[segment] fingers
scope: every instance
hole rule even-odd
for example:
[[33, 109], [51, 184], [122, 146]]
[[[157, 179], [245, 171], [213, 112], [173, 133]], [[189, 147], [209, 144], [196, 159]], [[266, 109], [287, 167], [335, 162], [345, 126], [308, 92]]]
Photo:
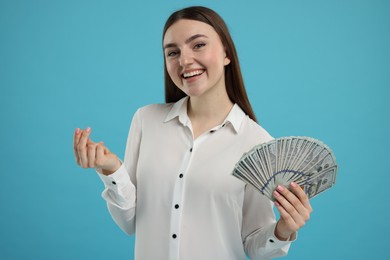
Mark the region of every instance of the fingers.
[[84, 168], [99, 168], [106, 171], [107, 175], [111, 173], [116, 171], [121, 165], [121, 163], [117, 156], [109, 151], [107, 147], [105, 147], [103, 142], [95, 143], [90, 139], [90, 135], [92, 130], [89, 127], [84, 130], [78, 128], [75, 130], [74, 141], [73, 145], [77, 164]]
[[284, 187], [281, 186], [276, 189], [278, 190], [274, 192], [274, 195], [277, 200], [275, 204], [277, 206], [282, 218], [287, 222], [289, 222], [293, 221], [294, 227], [292, 228], [296, 229], [295, 225], [299, 227], [303, 226], [305, 222], [299, 211], [300, 211], [303, 206], [298, 204], [301, 204], [295, 200], [299, 200], [295, 197], [295, 199], [291, 196], [295, 196], [293, 194]]
[[293, 233], [296, 232], [300, 227], [296, 222], [292, 216], [287, 212], [281, 204], [276, 201], [275, 204], [279, 212], [281, 220], [283, 220], [284, 224], [285, 230], [284, 235], [282, 232], [281, 236], [284, 238], [286, 238], [290, 236], [292, 232]]
[[279, 211], [281, 216], [291, 229], [291, 231], [297, 230], [305, 224], [309, 220], [312, 209], [309, 201], [307, 196], [301, 188], [297, 184], [293, 183], [290, 186], [292, 191], [290, 191], [286, 188], [282, 186], [278, 186], [274, 193], [276, 200], [275, 204]]
[[279, 202], [285, 202], [281, 204], [285, 204], [287, 210], [290, 209], [291, 213], [295, 211], [302, 215], [308, 215], [311, 211], [311, 207], [307, 196], [303, 190], [298, 185], [293, 182], [290, 186], [292, 191], [291, 191], [284, 187], [279, 185], [277, 188], [276, 194], [275, 195], [281, 194], [283, 196], [279, 196], [280, 200]]
[[88, 160], [87, 162], [88, 166], [87, 167], [91, 168], [95, 167], [96, 155], [96, 150], [97, 144], [89, 140], [87, 143], [87, 156]]
[[310, 204], [308, 196], [306, 194], [301, 187], [296, 184], [297, 183], [292, 182], [290, 185], [291, 188], [293, 192], [298, 198], [303, 205], [309, 212], [310, 213], [312, 212], [312, 208]]
[[77, 146], [79, 142], [81, 135], [82, 130], [80, 128], [76, 128], [74, 135], [73, 147], [74, 149], [75, 158], [78, 165], [80, 165], [80, 158], [77, 151]]
[[103, 143], [101, 142], [97, 144], [96, 149], [96, 161], [95, 161], [97, 166], [100, 167], [102, 165], [103, 165], [105, 157], [105, 149], [106, 149]]
[[92, 167], [94, 160], [95, 154], [96, 153], [92, 150], [95, 145], [95, 143], [91, 141], [89, 137], [92, 131], [90, 127], [87, 127], [84, 131], [79, 128], [75, 129], [74, 142], [73, 144], [74, 148], [75, 157], [77, 164], [84, 168], [87, 168]]
[[88, 168], [88, 159], [87, 142], [89, 138], [89, 136], [91, 132], [91, 128], [87, 127], [82, 133], [79, 142], [77, 146], [77, 150], [80, 158], [80, 165], [84, 168]]

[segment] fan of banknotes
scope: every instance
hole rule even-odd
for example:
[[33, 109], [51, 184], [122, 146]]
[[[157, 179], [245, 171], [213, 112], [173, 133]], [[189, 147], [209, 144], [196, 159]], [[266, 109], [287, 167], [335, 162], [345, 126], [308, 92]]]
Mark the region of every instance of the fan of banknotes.
[[249, 152], [245, 153], [235, 166], [232, 175], [252, 186], [274, 202], [273, 192], [279, 184], [288, 187], [293, 181], [302, 187], [310, 199], [311, 198], [333, 186], [336, 180], [337, 168], [336, 160], [334, 155], [330, 148], [322, 142], [314, 138], [298, 136], [292, 136], [288, 137], [281, 137], [254, 147]]

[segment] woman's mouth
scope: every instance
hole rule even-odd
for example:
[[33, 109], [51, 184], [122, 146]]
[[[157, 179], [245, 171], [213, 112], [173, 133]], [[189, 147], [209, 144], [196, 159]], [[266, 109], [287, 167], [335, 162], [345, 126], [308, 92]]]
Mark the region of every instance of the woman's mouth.
[[183, 77], [181, 78], [188, 79], [189, 79], [200, 75], [204, 73], [206, 71], [204, 70], [195, 70], [188, 72], [184, 72], [181, 76]]

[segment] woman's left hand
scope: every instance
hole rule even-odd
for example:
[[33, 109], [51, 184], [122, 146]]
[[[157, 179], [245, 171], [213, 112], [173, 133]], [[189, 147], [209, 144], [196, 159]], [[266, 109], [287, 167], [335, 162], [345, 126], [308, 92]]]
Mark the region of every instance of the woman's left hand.
[[280, 214], [280, 219], [279, 219], [275, 229], [275, 235], [278, 239], [283, 240], [288, 240], [290, 236], [299, 230], [309, 220], [312, 209], [308, 198], [305, 192], [296, 183], [292, 182], [290, 185], [291, 191], [285, 187], [280, 185], [276, 189], [273, 194], [275, 198], [275, 204]]

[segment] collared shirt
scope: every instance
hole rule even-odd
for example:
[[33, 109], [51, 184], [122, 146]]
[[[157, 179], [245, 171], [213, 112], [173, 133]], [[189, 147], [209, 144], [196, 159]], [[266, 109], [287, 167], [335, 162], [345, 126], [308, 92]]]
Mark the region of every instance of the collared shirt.
[[117, 224], [128, 234], [135, 234], [135, 259], [140, 260], [156, 259], [211, 260], [221, 259], [228, 260], [244, 260], [248, 256], [252, 259], [268, 259], [287, 254], [291, 241], [280, 241], [274, 236], [275, 218], [271, 201], [261, 194], [232, 175], [233, 168], [243, 154], [259, 143], [269, 141], [273, 138], [260, 126], [248, 117], [237, 104], [234, 105], [224, 122], [204, 133], [194, 140], [191, 123], [187, 115], [187, 106], [188, 96], [175, 103], [150, 105], [139, 109], [135, 114], [130, 128], [125, 155], [124, 162], [116, 172], [108, 176], [99, 174], [105, 185], [102, 195], [107, 202], [110, 213]]

